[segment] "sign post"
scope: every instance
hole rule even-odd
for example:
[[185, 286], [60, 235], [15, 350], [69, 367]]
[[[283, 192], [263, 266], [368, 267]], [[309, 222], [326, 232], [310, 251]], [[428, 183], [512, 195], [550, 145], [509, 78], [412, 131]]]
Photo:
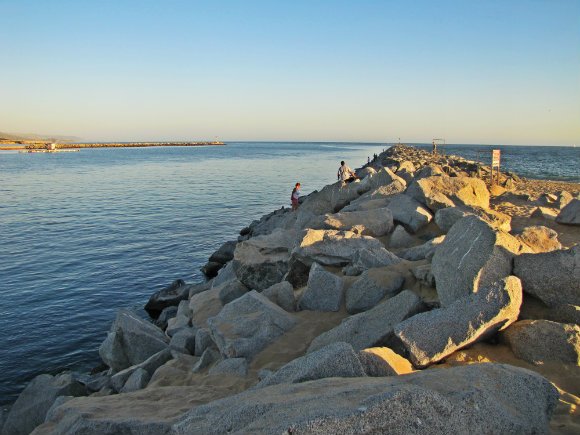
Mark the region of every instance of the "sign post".
[[500, 180], [500, 167], [501, 151], [499, 150], [492, 150], [492, 154], [491, 175], [491, 187], [495, 184], [499, 184]]

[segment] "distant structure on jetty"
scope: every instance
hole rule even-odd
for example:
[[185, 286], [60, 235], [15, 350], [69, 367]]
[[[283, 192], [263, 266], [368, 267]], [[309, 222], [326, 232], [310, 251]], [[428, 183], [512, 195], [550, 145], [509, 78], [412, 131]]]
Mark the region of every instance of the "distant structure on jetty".
[[51, 149], [70, 149], [93, 148], [138, 147], [164, 147], [173, 146], [171, 147], [180, 146], [186, 147], [201, 146], [221, 146], [226, 145], [222, 142], [218, 141], [212, 141], [210, 142], [150, 142], [108, 143], [77, 143], [57, 144], [33, 143], [26, 145], [25, 149], [48, 149], [49, 146], [55, 146]]

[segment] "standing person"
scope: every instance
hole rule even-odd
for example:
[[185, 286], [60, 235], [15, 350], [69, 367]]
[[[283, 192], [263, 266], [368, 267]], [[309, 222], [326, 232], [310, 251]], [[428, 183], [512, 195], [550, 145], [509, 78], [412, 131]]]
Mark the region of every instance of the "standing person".
[[296, 184], [293, 190], [292, 189], [291, 199], [292, 211], [296, 211], [299, 205], [299, 200], [301, 183], [296, 183]]
[[341, 161], [341, 165], [338, 170], [337, 175], [338, 179], [342, 181], [344, 183], [349, 183], [354, 181], [358, 178], [357, 177], [355, 173], [351, 168], [346, 165], [344, 161]]

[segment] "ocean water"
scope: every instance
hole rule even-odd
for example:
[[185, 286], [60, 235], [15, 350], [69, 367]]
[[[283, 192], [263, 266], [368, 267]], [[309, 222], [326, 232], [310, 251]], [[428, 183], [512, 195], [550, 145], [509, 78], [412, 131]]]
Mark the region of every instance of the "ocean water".
[[[110, 149], [84, 149], [77, 153], [27, 154], [0, 151], [0, 331], [0, 405], [13, 401], [29, 380], [41, 373], [57, 373], [65, 369], [88, 371], [99, 362], [97, 350], [119, 308], [129, 307], [141, 309], [151, 294], [179, 278], [193, 283], [204, 279], [199, 269], [222, 243], [236, 238], [239, 230], [264, 214], [289, 204], [291, 189], [298, 180], [305, 194], [335, 181], [340, 159], [354, 168], [366, 163], [367, 157], [382, 151], [387, 144], [321, 143], [231, 143], [223, 147], [177, 147]], [[526, 176], [580, 181], [580, 149], [560, 148], [504, 147], [504, 165]], [[445, 146], [444, 151], [475, 159], [487, 147], [469, 146]]]

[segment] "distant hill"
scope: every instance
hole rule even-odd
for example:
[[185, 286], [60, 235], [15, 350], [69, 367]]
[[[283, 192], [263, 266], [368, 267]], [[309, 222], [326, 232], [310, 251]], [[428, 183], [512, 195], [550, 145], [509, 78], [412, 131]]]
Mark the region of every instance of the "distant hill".
[[81, 139], [75, 136], [53, 135], [44, 135], [25, 133], [10, 133], [0, 132], [0, 140], [27, 141], [36, 141], [59, 142], [77, 142]]

